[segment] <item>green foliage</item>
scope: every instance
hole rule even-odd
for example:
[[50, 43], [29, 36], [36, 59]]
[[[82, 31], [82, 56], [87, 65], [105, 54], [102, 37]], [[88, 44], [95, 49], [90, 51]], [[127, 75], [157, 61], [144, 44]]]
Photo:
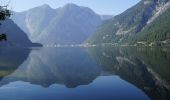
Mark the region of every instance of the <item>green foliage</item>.
[[1, 34], [0, 37], [0, 41], [4, 40], [7, 41], [7, 39], [6, 34]]
[[138, 3], [138, 4], [131, 8], [127, 10], [123, 13], [117, 16], [116, 16], [112, 19], [108, 20], [104, 22], [103, 23], [98, 29], [86, 42], [91, 43], [108, 43], [113, 42], [113, 43], [118, 42], [123, 38], [125, 39], [129, 37], [126, 35], [117, 35], [116, 33], [120, 30], [124, 31], [127, 34], [134, 34], [142, 29], [146, 23], [145, 19], [146, 21], [152, 14], [152, 10], [150, 6], [152, 5], [152, 3], [149, 5], [144, 5], [143, 1], [142, 1]]
[[6, 18], [11, 16], [11, 14], [9, 10], [8, 11], [7, 7], [0, 6], [0, 21], [7, 19]]
[[153, 22], [151, 24], [144, 28], [144, 30], [139, 33], [134, 37], [135, 39], [135, 41], [145, 41], [149, 42], [158, 41], [163, 41], [169, 39], [170, 39], [170, 16], [169, 18], [170, 14], [170, 9], [168, 9], [165, 13], [160, 16]]
[[158, 46], [166, 45], [166, 46], [170, 44], [168, 43], [161, 43], [170, 39], [170, 8], [168, 9], [155, 19], [152, 23], [148, 24], [146, 23], [153, 17], [153, 13], [155, 13], [156, 8], [161, 5], [166, 3], [170, 0], [152, 0], [150, 3], [146, 4], [145, 5], [144, 1], [139, 2], [138, 4], [127, 10], [123, 13], [117, 16], [116, 16], [112, 19], [104, 22], [99, 28], [86, 42], [89, 43], [93, 44], [108, 43], [128, 44], [135, 44], [142, 41], [143, 42], [144, 42], [148, 45], [152, 43], [154, 43], [154, 45], [160, 45]]
[[[0, 21], [4, 21], [7, 17], [10, 17], [11, 13], [10, 12], [5, 5], [5, 8], [4, 6], [0, 6]], [[7, 34], [0, 34], [0, 41], [5, 40], [6, 41], [7, 40], [6, 35]], [[0, 24], [1, 26], [1, 22]]]

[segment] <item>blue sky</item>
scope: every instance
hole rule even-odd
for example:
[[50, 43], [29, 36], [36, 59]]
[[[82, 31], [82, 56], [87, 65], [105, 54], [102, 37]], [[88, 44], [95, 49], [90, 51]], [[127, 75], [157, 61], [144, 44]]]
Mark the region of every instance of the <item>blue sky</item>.
[[96, 13], [101, 14], [116, 15], [124, 11], [130, 7], [134, 5], [140, 1], [141, 0], [11, 0], [10, 5], [11, 8], [12, 6], [12, 10], [19, 12], [32, 8], [38, 6], [45, 4], [49, 4], [52, 8], [57, 8], [62, 6], [68, 3], [73, 3], [81, 6], [85, 6], [90, 8], [94, 10]]

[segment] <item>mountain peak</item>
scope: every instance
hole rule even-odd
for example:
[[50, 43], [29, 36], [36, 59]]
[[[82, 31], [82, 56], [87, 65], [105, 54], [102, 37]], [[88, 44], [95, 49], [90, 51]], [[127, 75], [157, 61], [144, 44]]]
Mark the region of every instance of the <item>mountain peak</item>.
[[[41, 5], [35, 8], [47, 9], [52, 9], [48, 4], [44, 4], [42, 5]], [[34, 8], [33, 7], [33, 9], [34, 9]]]
[[44, 4], [39, 7], [47, 8], [51, 8], [48, 4]]
[[70, 3], [66, 4], [63, 8], [63, 10], [70, 12], [75, 12], [79, 13], [82, 12], [86, 12], [87, 13], [88, 12], [90, 14], [96, 14], [93, 10], [87, 7], [80, 6], [72, 3]]
[[67, 4], [63, 7], [60, 7], [56, 9], [44, 9], [50, 6], [46, 5], [44, 5], [40, 6], [31, 10], [27, 11], [21, 17], [19, 14], [15, 14], [15, 16], [13, 18], [15, 22], [21, 28], [27, 33], [29, 37], [32, 41], [44, 44], [80, 44], [90, 35], [94, 32], [101, 21], [100, 16], [93, 12], [90, 8], [86, 7], [78, 6], [74, 4], [71, 3]]
[[29, 9], [28, 11], [32, 11], [30, 12], [34, 11], [45, 10], [52, 10], [52, 9], [48, 4], [45, 4], [41, 5], [37, 7]]
[[63, 6], [65, 7], [62, 8], [71, 9], [76, 9], [81, 7], [73, 3], [69, 3]]
[[79, 6], [73, 3], [69, 3], [64, 6], [65, 7], [77, 7]]

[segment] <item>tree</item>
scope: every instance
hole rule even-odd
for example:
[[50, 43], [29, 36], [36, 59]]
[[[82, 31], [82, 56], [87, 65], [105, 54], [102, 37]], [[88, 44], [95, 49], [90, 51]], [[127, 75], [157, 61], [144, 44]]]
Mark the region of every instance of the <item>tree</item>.
[[2, 21], [11, 16], [11, 13], [10, 12], [7, 8], [7, 6], [0, 6], [0, 21]]
[[[8, 11], [7, 6], [0, 6], [0, 21], [3, 21], [7, 18], [11, 16], [11, 14], [9, 10]], [[6, 42], [7, 38], [6, 34], [2, 33], [1, 35], [0, 33], [0, 41], [5, 40]], [[0, 24], [1, 26], [1, 22]]]

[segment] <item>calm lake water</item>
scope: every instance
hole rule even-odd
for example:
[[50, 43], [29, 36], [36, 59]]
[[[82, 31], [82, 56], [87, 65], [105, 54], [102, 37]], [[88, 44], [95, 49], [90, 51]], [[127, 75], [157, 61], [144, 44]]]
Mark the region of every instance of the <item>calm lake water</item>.
[[35, 48], [31, 49], [23, 48], [0, 48], [0, 100], [170, 100], [170, 49], [166, 48], [139, 48], [121, 47], [117, 48], [109, 46], [103, 46], [99, 47], [81, 48], [76, 47], [50, 48]]

